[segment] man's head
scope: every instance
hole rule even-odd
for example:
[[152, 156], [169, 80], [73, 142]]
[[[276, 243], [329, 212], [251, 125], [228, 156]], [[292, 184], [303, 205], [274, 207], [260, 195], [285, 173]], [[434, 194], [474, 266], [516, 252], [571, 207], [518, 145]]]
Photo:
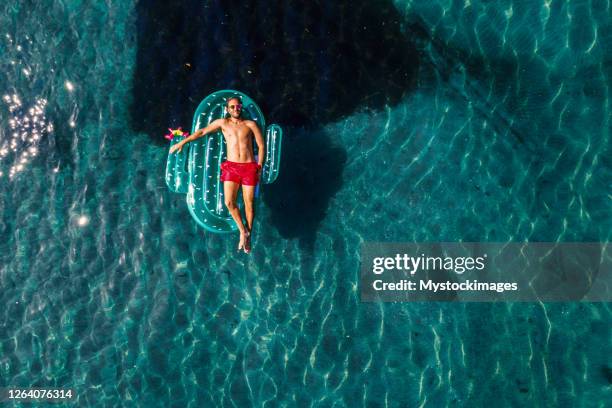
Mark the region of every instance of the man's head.
[[233, 118], [237, 119], [240, 118], [242, 110], [242, 102], [240, 98], [236, 97], [231, 97], [233, 98], [228, 99], [226, 105], [226, 110], [229, 115]]

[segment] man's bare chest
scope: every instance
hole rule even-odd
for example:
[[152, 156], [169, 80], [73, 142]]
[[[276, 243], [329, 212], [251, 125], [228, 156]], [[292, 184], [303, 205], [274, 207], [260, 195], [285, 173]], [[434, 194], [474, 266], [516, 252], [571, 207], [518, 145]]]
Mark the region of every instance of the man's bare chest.
[[251, 132], [249, 128], [245, 125], [241, 126], [236, 126], [230, 125], [228, 126], [223, 126], [221, 129], [225, 139], [226, 139], [226, 142], [237, 142], [248, 141]]

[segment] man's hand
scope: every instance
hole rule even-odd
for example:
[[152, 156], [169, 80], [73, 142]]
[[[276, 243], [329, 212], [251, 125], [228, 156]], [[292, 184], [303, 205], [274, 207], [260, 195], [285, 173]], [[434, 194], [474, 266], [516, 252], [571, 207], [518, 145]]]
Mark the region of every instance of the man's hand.
[[263, 166], [260, 164], [258, 164], [258, 168], [257, 172], [258, 178], [261, 178]]
[[182, 141], [172, 146], [171, 147], [169, 152], [172, 153], [176, 152], [177, 151], [180, 153], [182, 150], [184, 143], [184, 141]]

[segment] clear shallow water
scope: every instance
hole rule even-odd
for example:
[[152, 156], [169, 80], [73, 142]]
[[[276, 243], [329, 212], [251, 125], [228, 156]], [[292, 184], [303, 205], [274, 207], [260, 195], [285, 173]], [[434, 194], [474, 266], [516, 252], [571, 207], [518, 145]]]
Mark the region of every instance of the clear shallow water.
[[[358, 294], [359, 244], [364, 241], [609, 241], [612, 222], [609, 215], [610, 155], [609, 133], [610, 11], [608, 3], [533, 3], [395, 2], [406, 34], [421, 52], [413, 86], [396, 102], [374, 108], [357, 104], [350, 111], [314, 126], [286, 126], [285, 166], [278, 182], [263, 193], [252, 256], [234, 255], [235, 238], [204, 234], [189, 217], [183, 196], [169, 194], [164, 185], [165, 148], [147, 134], [132, 131], [133, 77], [144, 43], [136, 35], [142, 17], [134, 6], [88, 2], [4, 5], [0, 10], [1, 95], [18, 95], [23, 106], [10, 111], [11, 101], [0, 106], [1, 144], [12, 140], [11, 118], [23, 118], [40, 97], [46, 100], [40, 140], [17, 140], [15, 148], [0, 159], [1, 304], [0, 377], [3, 385], [75, 387], [79, 405], [274, 406], [482, 406], [494, 399], [502, 406], [602, 406], [610, 396], [610, 304], [360, 304]], [[8, 176], [29, 147], [38, 149], [16, 176]]]

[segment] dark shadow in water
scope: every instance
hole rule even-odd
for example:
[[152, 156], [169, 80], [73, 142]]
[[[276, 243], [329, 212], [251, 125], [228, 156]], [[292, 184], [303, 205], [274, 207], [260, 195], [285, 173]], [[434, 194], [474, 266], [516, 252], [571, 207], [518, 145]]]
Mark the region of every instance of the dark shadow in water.
[[259, 103], [269, 119], [284, 125], [299, 126], [318, 125], [352, 113], [358, 107], [378, 108], [399, 102], [413, 84], [418, 61], [416, 48], [402, 33], [400, 27], [401, 17], [391, 2], [354, 1], [349, 3], [288, 1], [280, 4], [252, 1], [195, 1], [169, 2], [161, 0], [139, 1], [137, 8], [138, 51], [134, 80], [134, 98], [131, 110], [133, 127], [138, 131], [143, 131], [162, 141], [161, 134], [172, 121], [185, 125], [190, 124], [193, 112], [201, 99], [214, 90], [230, 88], [244, 91]]
[[416, 47], [402, 32], [400, 25], [402, 19], [391, 1], [316, 2], [288, 1], [271, 3], [252, 1], [189, 1], [175, 2], [152, 0], [137, 2], [138, 46], [131, 111], [131, 124], [135, 131], [147, 133], [157, 145], [166, 144], [162, 136], [168, 126], [190, 127], [193, 113], [199, 102], [212, 91], [222, 89], [239, 89], [256, 100], [264, 112], [267, 121], [290, 127], [311, 129], [317, 138], [297, 137], [286, 131], [282, 174], [277, 183], [269, 187], [266, 201], [274, 213], [274, 223], [286, 238], [311, 236], [325, 213], [328, 201], [339, 188], [346, 154], [340, 147], [333, 147], [332, 140], [320, 134], [321, 127], [361, 109], [378, 109], [398, 103], [414, 86], [419, 60]]
[[323, 131], [309, 132], [301, 131], [299, 135], [283, 145], [283, 158], [278, 179], [272, 184], [263, 186], [262, 199], [271, 210], [271, 221], [276, 227], [281, 235], [286, 238], [299, 238], [301, 247], [308, 249], [315, 239], [316, 229], [325, 216], [330, 198], [340, 189], [342, 182], [341, 174], [347, 159], [346, 151], [340, 147], [334, 145], [328, 136]]

